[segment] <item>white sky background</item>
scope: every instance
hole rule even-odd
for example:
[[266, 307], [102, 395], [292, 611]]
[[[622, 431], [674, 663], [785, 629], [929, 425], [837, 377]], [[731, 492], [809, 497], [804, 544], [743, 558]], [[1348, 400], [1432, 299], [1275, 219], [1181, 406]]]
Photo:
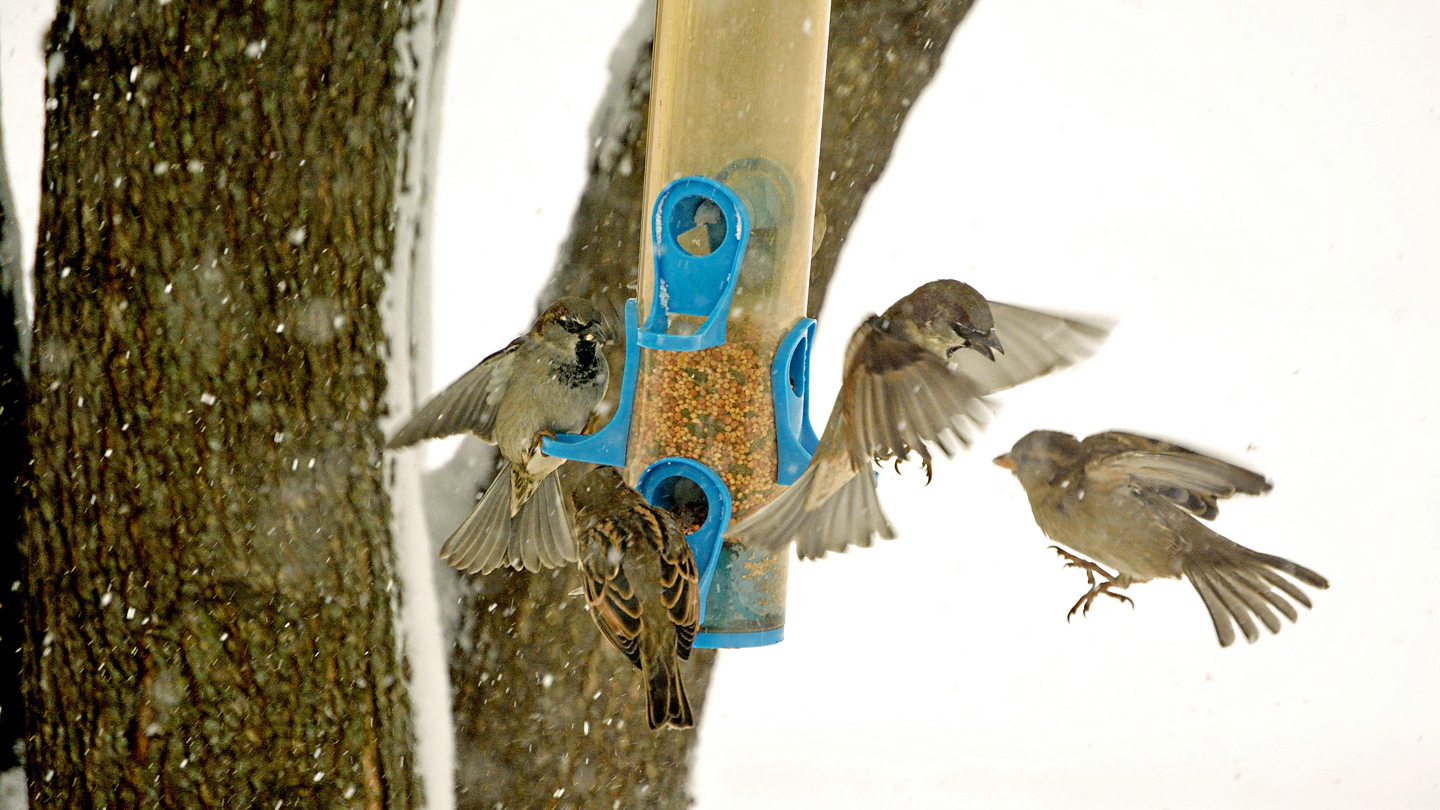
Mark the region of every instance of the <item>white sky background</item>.
[[[970, 454], [940, 465], [928, 490], [921, 475], [885, 475], [880, 492], [901, 539], [792, 569], [787, 641], [771, 649], [722, 653], [707, 706], [694, 784], [701, 808], [1022, 807], [1129, 808], [1440, 807], [1440, 464], [1440, 431], [1431, 417], [1440, 383], [1440, 8], [1429, 2], [980, 0], [948, 50], [942, 72], [914, 109], [890, 166], [852, 233], [820, 322], [815, 394], [828, 407], [844, 341], [858, 320], [932, 277], [957, 276], [999, 301], [1118, 317], [1122, 324], [1098, 357], [1078, 369], [1004, 395], [1005, 409]], [[587, 133], [613, 43], [632, 18], [634, 0], [533, 4], [467, 0], [454, 31], [436, 225], [435, 382], [441, 386], [526, 328], [585, 179]], [[1164, 435], [1257, 467], [1277, 484], [1270, 496], [1227, 502], [1215, 528], [1238, 542], [1306, 564], [1332, 580], [1297, 624], [1254, 644], [1220, 650], [1201, 602], [1186, 582], [1161, 581], [1131, 588], [1135, 609], [1107, 601], [1067, 626], [1063, 616], [1086, 584], [1047, 550], [1017, 481], [987, 461], [1035, 427], [1085, 434], [1113, 427]], [[0, 2], [6, 149], [32, 247], [43, 73], [30, 0]]]

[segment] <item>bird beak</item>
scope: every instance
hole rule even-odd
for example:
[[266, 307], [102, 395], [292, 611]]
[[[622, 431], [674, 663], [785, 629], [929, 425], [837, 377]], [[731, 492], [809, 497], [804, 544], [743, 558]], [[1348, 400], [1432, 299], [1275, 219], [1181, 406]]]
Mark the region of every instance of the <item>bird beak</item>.
[[585, 340], [597, 342], [603, 345], [608, 344], [611, 340], [611, 336], [607, 329], [602, 325], [598, 325], [580, 336]]
[[1015, 460], [1007, 453], [999, 456], [992, 460], [995, 465], [1011, 471], [1015, 471], [1017, 467]]
[[972, 342], [979, 351], [993, 361], [994, 356], [990, 349], [1004, 355], [1004, 349], [994, 330], [992, 329], [984, 335], [973, 338]]

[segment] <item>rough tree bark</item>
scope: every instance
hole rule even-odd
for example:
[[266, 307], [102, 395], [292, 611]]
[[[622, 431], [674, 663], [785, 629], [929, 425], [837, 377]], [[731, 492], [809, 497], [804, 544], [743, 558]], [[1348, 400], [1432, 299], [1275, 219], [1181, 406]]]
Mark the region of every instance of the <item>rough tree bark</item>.
[[419, 805], [411, 725], [395, 623], [394, 575], [378, 420], [386, 379], [379, 303], [395, 240], [393, 202], [399, 138], [411, 121], [395, 59], [395, 40], [413, 4], [326, 0], [178, 2], [66, 0], [47, 43], [49, 82], [28, 431], [33, 459], [26, 500], [28, 769], [32, 808], [211, 807], [409, 808]]
[[[695, 733], [653, 733], [646, 726], [640, 681], [626, 660], [602, 642], [573, 592], [580, 585], [572, 569], [534, 575], [503, 572], [467, 579], [462, 590], [458, 639], [452, 664], [457, 725], [458, 806], [467, 810], [550, 807], [631, 808], [682, 808], [690, 803], [687, 786]], [[832, 11], [818, 196], [828, 215], [828, 232], [811, 269], [810, 313], [818, 312], [844, 242], [865, 195], [884, 169], [906, 115], [937, 69], [942, 52], [972, 2], [968, 0], [835, 0]], [[614, 313], [634, 292], [640, 233], [649, 85], [649, 41], [644, 41], [619, 96], [625, 102], [602, 114], [590, 178], [541, 306], [558, 295], [581, 295], [605, 300]], [[699, 717], [715, 654], [698, 650], [684, 674]]]

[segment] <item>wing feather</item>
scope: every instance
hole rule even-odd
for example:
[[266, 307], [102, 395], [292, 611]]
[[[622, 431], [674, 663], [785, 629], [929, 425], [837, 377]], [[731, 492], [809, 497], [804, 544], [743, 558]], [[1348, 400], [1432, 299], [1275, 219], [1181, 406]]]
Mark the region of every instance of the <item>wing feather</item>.
[[526, 338], [522, 337], [513, 341], [503, 349], [487, 357], [433, 398], [409, 419], [389, 441], [387, 446], [393, 449], [408, 446], [426, 439], [439, 438], [469, 431], [489, 444], [494, 444], [494, 421], [511, 375], [517, 350]]
[[1272, 485], [1259, 473], [1169, 442], [1119, 431], [1113, 431], [1089, 436], [1083, 443], [1092, 460], [1086, 464], [1086, 475], [1102, 479], [1122, 477], [1137, 486], [1153, 491], [1197, 517], [1209, 520], [1218, 515], [1218, 501], [1238, 493], [1259, 495], [1270, 491]]
[[1076, 363], [1094, 354], [1114, 327], [1114, 323], [1102, 319], [1067, 317], [992, 301], [988, 303], [993, 316], [995, 333], [1005, 350], [992, 361], [974, 351], [956, 351], [951, 358], [951, 365], [957, 373], [970, 379], [980, 394], [993, 394]]

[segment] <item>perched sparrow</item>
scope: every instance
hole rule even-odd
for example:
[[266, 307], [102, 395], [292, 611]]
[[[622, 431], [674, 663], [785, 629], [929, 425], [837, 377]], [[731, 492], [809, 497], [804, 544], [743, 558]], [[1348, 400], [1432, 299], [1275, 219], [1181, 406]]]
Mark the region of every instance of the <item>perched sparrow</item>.
[[389, 442], [391, 449], [467, 431], [498, 447], [504, 460], [485, 496], [441, 548], [441, 557], [462, 570], [484, 573], [503, 565], [535, 571], [576, 559], [569, 518], [554, 471], [564, 462], [540, 453], [541, 437], [582, 429], [607, 388], [608, 364], [601, 350], [608, 337], [597, 309], [584, 299], [569, 297], [557, 300], [537, 319], [529, 333], [488, 357], [431, 400], [404, 425]]
[[846, 350], [842, 385], [810, 465], [788, 490], [727, 533], [768, 548], [779, 548], [794, 539], [799, 558], [814, 558], [855, 545], [869, 546], [875, 534], [889, 540], [895, 535], [879, 506], [871, 463], [894, 459], [896, 465], [914, 451], [931, 477], [931, 456], [926, 443], [937, 444], [947, 456], [969, 443], [973, 434], [988, 421], [990, 406], [982, 397], [1074, 363], [1092, 354], [1109, 331], [1110, 325], [1070, 319], [988, 301], [973, 288], [954, 279], [929, 282], [893, 304], [882, 316], [869, 316], [853, 335]]
[[1237, 545], [1194, 518], [1213, 520], [1218, 514], [1218, 500], [1237, 493], [1264, 494], [1272, 485], [1257, 473], [1167, 442], [1123, 432], [1096, 433], [1082, 441], [1062, 432], [1034, 431], [993, 462], [1015, 472], [1027, 494], [1036, 521], [1047, 537], [1118, 571], [1113, 576], [1098, 565], [1057, 548], [1070, 566], [1086, 569], [1092, 587], [1071, 610], [1086, 609], [1101, 593], [1129, 602], [1112, 590], [1160, 577], [1187, 577], [1206, 605], [1222, 648], [1235, 640], [1232, 618], [1252, 644], [1259, 636], [1253, 616], [1274, 633], [1281, 629], [1275, 610], [1295, 622], [1298, 612], [1272, 586], [1309, 609], [1310, 599], [1279, 572], [1321, 590], [1329, 587], [1326, 578], [1290, 561]]
[[605, 638], [645, 674], [649, 727], [682, 729], [693, 727], [693, 715], [680, 674], [679, 659], [688, 659], [698, 627], [698, 580], [696, 566], [682, 528], [667, 511], [649, 505], [639, 493], [627, 485], [616, 468], [600, 466], [581, 479], [571, 497], [577, 510], [579, 565], [591, 617]]

